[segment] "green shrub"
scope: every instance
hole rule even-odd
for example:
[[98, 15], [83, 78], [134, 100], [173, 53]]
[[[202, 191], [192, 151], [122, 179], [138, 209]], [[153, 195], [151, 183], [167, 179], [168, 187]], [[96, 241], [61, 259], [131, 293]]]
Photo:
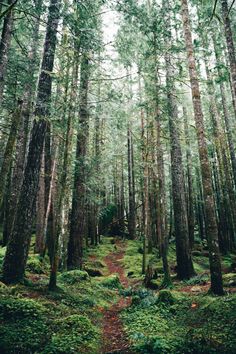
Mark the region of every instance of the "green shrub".
[[159, 292], [158, 301], [162, 303], [172, 305], [174, 304], [176, 300], [171, 291], [164, 289]]
[[205, 285], [209, 280], [210, 279], [208, 274], [201, 274], [196, 276], [195, 276], [189, 279], [190, 280], [185, 280], [184, 283], [188, 285]]
[[41, 305], [35, 301], [30, 299], [23, 299], [7, 298], [3, 298], [1, 299], [0, 300], [0, 319], [7, 320], [14, 320], [18, 319], [31, 318], [31, 319], [40, 317], [43, 313], [43, 309], [42, 305]]
[[82, 281], [90, 279], [89, 278], [89, 276], [87, 272], [86, 271], [76, 270], [72, 270], [70, 271], [64, 272], [58, 276], [58, 279], [60, 282], [68, 284], [73, 285]]
[[0, 318], [1, 322], [0, 331], [0, 353], [15, 353], [24, 354], [38, 352], [48, 341], [50, 337], [50, 329], [47, 322], [46, 312], [43, 306], [37, 303], [36, 301], [27, 299], [4, 298], [0, 300]]
[[68, 354], [81, 353], [90, 353], [94, 352], [98, 338], [98, 334], [99, 334], [97, 329], [86, 316], [78, 315], [72, 315], [65, 318], [59, 320], [54, 323], [54, 334], [52, 337], [51, 343], [43, 350], [42, 354], [51, 354], [64, 353]]
[[121, 288], [121, 284], [118, 276], [116, 275], [111, 275], [107, 277], [105, 277], [105, 278], [101, 280], [100, 285], [102, 285], [104, 287], [111, 289], [117, 289]]

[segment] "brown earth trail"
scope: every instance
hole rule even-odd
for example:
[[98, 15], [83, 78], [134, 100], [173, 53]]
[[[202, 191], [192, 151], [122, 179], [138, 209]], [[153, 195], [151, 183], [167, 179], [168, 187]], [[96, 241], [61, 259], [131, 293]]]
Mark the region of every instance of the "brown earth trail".
[[[106, 354], [136, 354], [131, 348], [131, 344], [125, 333], [122, 322], [119, 316], [121, 311], [131, 305], [131, 298], [122, 296], [119, 301], [108, 309], [103, 311], [103, 332], [102, 349], [101, 353]], [[130, 285], [130, 280], [126, 276], [121, 261], [123, 259], [125, 252], [125, 243], [120, 240], [116, 239], [114, 246], [115, 250], [105, 257], [104, 260], [108, 269], [109, 274], [117, 274], [123, 287], [126, 288]]]

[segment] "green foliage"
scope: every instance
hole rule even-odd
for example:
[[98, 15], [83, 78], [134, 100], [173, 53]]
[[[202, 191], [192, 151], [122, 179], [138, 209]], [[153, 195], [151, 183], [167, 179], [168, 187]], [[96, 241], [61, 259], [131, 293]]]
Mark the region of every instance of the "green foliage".
[[173, 295], [173, 293], [169, 290], [164, 289], [159, 292], [158, 301], [162, 303], [172, 305], [174, 304], [176, 299], [175, 298]]
[[45, 349], [42, 353], [45, 354], [50, 354], [65, 353], [69, 354], [78, 353], [94, 353], [98, 339], [99, 333], [97, 329], [86, 316], [82, 315], [72, 315], [54, 322], [54, 331], [51, 342]]
[[117, 208], [114, 204], [110, 204], [104, 208], [100, 211], [99, 217], [99, 221], [102, 229], [103, 231], [107, 231], [107, 229], [110, 225], [112, 223], [113, 219], [117, 214]]
[[29, 299], [26, 299], [2, 298], [0, 304], [0, 318], [4, 320], [10, 320], [26, 318], [36, 318], [42, 314], [43, 312], [43, 308], [41, 305], [34, 301]]
[[34, 300], [25, 299], [3, 298], [0, 301], [0, 319], [1, 323], [0, 330], [0, 353], [33, 353], [42, 348], [50, 338], [50, 330], [47, 324], [46, 309]]
[[37, 255], [30, 255], [27, 262], [26, 270], [30, 272], [30, 273], [41, 274], [48, 274], [48, 273], [50, 269], [48, 260]]
[[[236, 325], [235, 313], [236, 307], [236, 295], [227, 296], [220, 298], [215, 298], [208, 296], [196, 296], [163, 290], [159, 296], [159, 300], [149, 301], [149, 306], [144, 306], [143, 298], [138, 300], [138, 294], [136, 294], [132, 307], [124, 311], [122, 317], [124, 321], [126, 330], [133, 343], [135, 350], [142, 353], [187, 354], [193, 353], [214, 354], [220, 353], [231, 354], [235, 353], [236, 341], [235, 337]], [[150, 292], [145, 298], [156, 297], [154, 293], [151, 296]], [[173, 298], [174, 301], [164, 301], [168, 299]], [[162, 296], [165, 300], [160, 302]]]
[[6, 250], [6, 247], [0, 247], [0, 271], [2, 268], [2, 266]]
[[198, 275], [193, 277], [188, 280], [185, 280], [184, 283], [188, 285], [203, 285], [207, 283], [210, 279], [208, 274], [200, 274]]
[[111, 276], [105, 277], [100, 281], [100, 285], [102, 285], [104, 287], [111, 289], [117, 289], [121, 288], [121, 284], [118, 276], [116, 275], [109, 275]]
[[89, 278], [89, 276], [87, 272], [86, 271], [76, 270], [70, 270], [72, 271], [64, 272], [58, 276], [58, 281], [63, 283], [72, 285], [84, 280], [88, 280]]

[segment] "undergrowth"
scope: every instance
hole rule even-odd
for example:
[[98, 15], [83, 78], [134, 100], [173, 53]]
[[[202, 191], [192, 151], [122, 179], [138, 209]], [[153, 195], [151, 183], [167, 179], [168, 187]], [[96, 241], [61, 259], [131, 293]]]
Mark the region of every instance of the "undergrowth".
[[158, 296], [154, 293], [146, 293], [146, 296], [136, 294], [131, 307], [124, 311], [122, 315], [126, 331], [133, 343], [134, 350], [142, 353], [179, 354], [188, 354], [192, 353], [199, 354], [234, 354], [236, 347], [236, 340], [235, 336], [236, 328], [236, 321], [235, 317], [236, 307], [236, 296], [232, 295], [219, 298], [204, 295], [195, 296], [174, 291], [162, 290]]

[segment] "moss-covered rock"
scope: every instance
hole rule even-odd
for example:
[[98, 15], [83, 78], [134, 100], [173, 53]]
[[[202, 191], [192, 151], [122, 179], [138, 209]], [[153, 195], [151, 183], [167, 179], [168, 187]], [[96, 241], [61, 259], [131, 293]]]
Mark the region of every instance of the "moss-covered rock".
[[54, 334], [52, 337], [51, 342], [42, 352], [42, 354], [51, 354], [64, 353], [68, 354], [81, 353], [94, 353], [97, 344], [99, 331], [97, 329], [91, 322], [87, 316], [81, 315], [72, 315], [67, 317], [66, 317], [59, 320], [54, 323]]
[[68, 284], [73, 285], [82, 281], [90, 279], [89, 278], [89, 276], [87, 272], [86, 271], [76, 270], [72, 270], [70, 271], [64, 272], [59, 275], [58, 278], [59, 282], [65, 283]]
[[48, 325], [46, 309], [36, 301], [28, 299], [19, 299], [9, 297], [11, 298], [0, 298], [0, 319], [1, 323], [0, 330], [0, 353], [16, 353], [23, 354], [39, 352], [50, 339], [51, 332]]
[[107, 277], [105, 277], [101, 280], [100, 285], [102, 285], [102, 286], [110, 289], [114, 289], [121, 288], [121, 285], [120, 280], [118, 276], [119, 275], [111, 275]]
[[50, 270], [49, 262], [48, 260], [37, 255], [30, 255], [27, 262], [26, 269], [28, 272], [36, 274], [48, 274]]

